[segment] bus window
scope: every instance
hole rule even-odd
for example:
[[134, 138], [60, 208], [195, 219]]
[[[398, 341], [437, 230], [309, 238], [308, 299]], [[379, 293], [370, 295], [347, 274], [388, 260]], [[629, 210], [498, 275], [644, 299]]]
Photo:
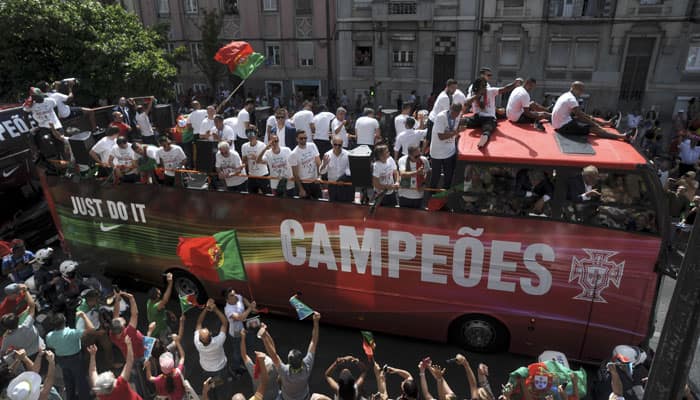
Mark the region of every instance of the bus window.
[[[564, 206], [564, 219], [573, 222], [583, 223], [608, 228], [636, 232], [657, 233], [657, 225], [655, 208], [650, 197], [651, 191], [640, 175], [633, 173], [618, 171], [613, 172], [600, 172], [598, 179], [598, 183], [593, 186], [593, 190], [597, 191], [600, 195], [588, 196], [569, 196]], [[569, 194], [576, 185], [575, 179], [581, 179], [580, 174], [569, 179]]]
[[549, 202], [553, 195], [553, 173], [552, 169], [534, 168], [514, 168], [473, 164], [462, 164], [460, 172], [464, 174], [455, 181], [462, 183], [455, 188], [459, 197], [457, 203], [456, 211], [469, 213], [516, 216], [551, 216], [551, 209]]

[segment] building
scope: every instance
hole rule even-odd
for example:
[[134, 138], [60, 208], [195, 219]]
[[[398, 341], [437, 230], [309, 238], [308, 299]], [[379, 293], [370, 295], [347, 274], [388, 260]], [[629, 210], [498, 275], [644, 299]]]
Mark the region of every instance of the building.
[[478, 68], [474, 50], [478, 47], [478, 9], [483, 0], [337, 0], [337, 48], [338, 84], [339, 94], [345, 91], [352, 105], [358, 103], [356, 98], [367, 98], [371, 87], [375, 88], [376, 97], [374, 104], [392, 107], [397, 105], [397, 98], [407, 99], [412, 90], [416, 90], [423, 104], [432, 91], [442, 90], [448, 78], [457, 78], [463, 86], [471, 79]]
[[[335, 27], [335, 0], [120, 0], [125, 8], [138, 14], [145, 25], [151, 26], [160, 23], [168, 23], [170, 27], [168, 49], [172, 49], [178, 46], [187, 46], [191, 60], [182, 62], [179, 80], [176, 86], [176, 92], [182, 93], [193, 87], [194, 91], [206, 91], [208, 84], [204, 75], [194, 61], [203, 55], [200, 27], [203, 19], [203, 10], [220, 10], [223, 14], [223, 27], [220, 37], [223, 42], [237, 40], [248, 41], [256, 51], [266, 56], [266, 63], [255, 72], [245, 84], [245, 91], [256, 95], [278, 96], [282, 99], [288, 99], [302, 91], [304, 98], [325, 97], [334, 82], [334, 40], [329, 40]], [[224, 78], [220, 84], [229, 89], [236, 80]]]
[[545, 95], [557, 96], [567, 89], [573, 80], [582, 80], [587, 86], [586, 109], [603, 111], [620, 109], [624, 111], [656, 109], [662, 116], [669, 117], [674, 110], [686, 107], [687, 99], [700, 93], [700, 25], [696, 22], [700, 12], [699, 1], [688, 0], [495, 0], [484, 1], [482, 33], [479, 52], [481, 63], [492, 66], [498, 83], [507, 83], [517, 76], [529, 76], [537, 78], [538, 84], [534, 98], [542, 100]]

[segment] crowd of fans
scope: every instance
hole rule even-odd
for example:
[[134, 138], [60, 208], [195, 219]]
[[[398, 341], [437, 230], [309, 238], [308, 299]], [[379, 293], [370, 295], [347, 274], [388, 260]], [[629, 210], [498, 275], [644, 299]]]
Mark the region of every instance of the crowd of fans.
[[[447, 381], [446, 367], [453, 363], [464, 370], [465, 375], [451, 375], [450, 382], [467, 388], [468, 398], [485, 400], [506, 399], [642, 399], [649, 366], [648, 353], [637, 347], [620, 345], [592, 376], [570, 369], [565, 356], [555, 352], [542, 353], [539, 360], [504, 377], [500, 392], [491, 384], [488, 365], [473, 363], [460, 353], [441, 367], [428, 357], [421, 359], [417, 366], [401, 368], [384, 365], [365, 349], [367, 359], [348, 355], [338, 356], [325, 370], [326, 388], [310, 388], [309, 381], [319, 349], [321, 314], [313, 312], [311, 340], [305, 350], [294, 348], [283, 358], [279, 353], [272, 334], [283, 334], [262, 322], [257, 303], [230, 289], [225, 292], [223, 309], [212, 298], [199, 308], [194, 331], [185, 331], [187, 309], [178, 318], [168, 306], [173, 293], [173, 276], [165, 274], [165, 291], [153, 286], [144, 305], [138, 303], [134, 295], [118, 288], [96, 288], [77, 272], [73, 261], [65, 260], [55, 272], [53, 260], [26, 250], [19, 239], [11, 243], [12, 252], [3, 258], [2, 273], [16, 282], [4, 286], [4, 298], [0, 306], [0, 327], [3, 331], [0, 367], [0, 398], [15, 400], [58, 399], [160, 399], [177, 400], [198, 398], [209, 399], [303, 400], [388, 398], [455, 400], [457, 396]], [[76, 292], [64, 291], [60, 300], [49, 295], [50, 288], [37, 285], [39, 271], [56, 273], [50, 286], [75, 286]], [[146, 307], [148, 329], [139, 329], [139, 312]], [[244, 376], [251, 380], [253, 393], [240, 393]], [[51, 301], [72, 303], [59, 313]], [[185, 341], [192, 343], [197, 354], [185, 354]], [[191, 365], [185, 370], [186, 357], [198, 359], [198, 367]], [[401, 384], [395, 389], [387, 385], [394, 375]], [[435, 380], [437, 395], [431, 392], [428, 375]], [[374, 387], [368, 384], [367, 373], [374, 375]], [[192, 385], [188, 376], [202, 379]], [[694, 399], [687, 388], [684, 399]], [[232, 343], [231, 350], [226, 351], [226, 340]], [[32, 272], [29, 277], [22, 274], [27, 268]], [[196, 392], [194, 386], [201, 387], [201, 393]], [[218, 321], [208, 318], [213, 313]]]

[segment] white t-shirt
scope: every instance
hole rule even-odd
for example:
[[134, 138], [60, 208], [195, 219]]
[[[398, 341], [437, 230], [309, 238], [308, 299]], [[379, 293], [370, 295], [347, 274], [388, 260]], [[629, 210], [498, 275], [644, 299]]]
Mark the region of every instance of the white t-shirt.
[[213, 129], [215, 130], [215, 124], [214, 119], [210, 119], [207, 117], [201, 122], [199, 131], [201, 135], [205, 134]]
[[266, 125], [264, 141], [267, 144], [269, 142], [268, 131], [271, 131], [275, 126], [276, 128], [276, 118], [274, 114], [270, 116], [269, 116], [267, 120], [266, 121]]
[[395, 132], [397, 135], [407, 129], [405, 125], [405, 123], [409, 116], [404, 114], [400, 114], [395, 117], [394, 122], [395, 128]]
[[[414, 175], [409, 178], [411, 178], [411, 188], [400, 188], [398, 191], [399, 196], [410, 199], [423, 199], [423, 187], [418, 188], [417, 181], [417, 175]], [[409, 160], [406, 154], [399, 159], [398, 166], [400, 172], [406, 172], [407, 162], [409, 163], [410, 171], [416, 171], [417, 167], [415, 162]], [[427, 158], [423, 156], [419, 156], [423, 163], [424, 173], [426, 177], [431, 168]]]
[[243, 323], [244, 322], [232, 319], [233, 314], [242, 314], [245, 310], [245, 305], [243, 299], [241, 295], [236, 294], [237, 300], [236, 304], [230, 304], [227, 302], [224, 309], [224, 314], [228, 321], [228, 332], [230, 336], [235, 337], [240, 337], [240, 332], [244, 327]]
[[157, 159], [162, 162], [165, 169], [165, 175], [171, 176], [175, 176], [175, 172], [174, 169], [180, 168], [186, 159], [186, 155], [180, 146], [174, 144], [170, 144], [171, 149], [167, 151], [162, 147], [159, 148], [157, 152]]
[[[228, 176], [228, 174], [233, 173], [234, 170], [242, 167], [242, 161], [238, 153], [234, 149], [230, 149], [228, 157], [224, 157], [219, 150], [215, 156], [215, 167], [223, 172], [226, 176], [225, 180], [227, 188], [228, 187], [238, 186], [247, 181], [247, 177], [237, 176]], [[245, 174], [245, 170], [244, 168], [240, 170], [240, 174]]]
[[100, 158], [101, 163], [106, 164], [108, 163], [111, 152], [116, 143], [117, 136], [104, 136], [93, 146], [91, 150], [98, 154]]
[[314, 159], [319, 156], [318, 149], [314, 143], [307, 143], [304, 149], [298, 146], [292, 151], [289, 161], [290, 167], [298, 166], [299, 170], [298, 173], [300, 179], [318, 179], [318, 169]]
[[330, 126], [331, 122], [335, 116], [335, 114], [325, 111], [314, 116], [312, 121], [315, 127], [314, 140], [330, 141]]
[[[268, 149], [265, 153], [262, 158], [267, 164], [269, 168], [271, 177], [288, 178], [293, 177], [293, 173], [289, 162], [292, 152], [289, 148], [281, 146], [279, 153], [274, 153], [272, 149]], [[288, 179], [286, 189], [289, 190], [295, 187], [294, 181]], [[271, 182], [271, 188], [276, 189], [277, 188], [279, 181], [273, 179]]]
[[552, 125], [554, 129], [558, 129], [570, 122], [572, 119], [571, 114], [574, 108], [579, 107], [578, 101], [571, 91], [567, 91], [558, 98], [554, 106], [552, 114]]
[[[429, 116], [429, 120], [434, 122], [438, 114], [446, 110], [449, 110], [450, 104], [449, 97], [444, 90], [438, 95]], [[466, 102], [467, 98], [461, 90], [457, 89], [452, 96], [452, 104], [458, 103], [464, 105]]]
[[506, 111], [507, 116], [508, 120], [516, 123], [523, 113], [525, 108], [529, 108], [531, 100], [530, 96], [526, 89], [522, 86], [521, 86], [514, 89], [511, 93], [507, 104]]
[[231, 127], [234, 131], [234, 135], [235, 133], [236, 128], [237, 130], [238, 118], [236, 117], [232, 117], [224, 119], [224, 125]]
[[[221, 130], [218, 130], [214, 125], [211, 129], [207, 130], [212, 134], [216, 133], [220, 137], [219, 141], [226, 141], [230, 143], [235, 139], [235, 134], [233, 128], [225, 124], [224, 124]], [[213, 136], [209, 136], [208, 141], [214, 141], [216, 140]], [[208, 131], [202, 131], [202, 134], [206, 133]]]
[[277, 124], [273, 127], [271, 132], [276, 134], [278, 138], [280, 147], [286, 147], [286, 123], [281, 129], [277, 127]]
[[49, 93], [49, 97], [55, 101], [57, 106], [59, 118], [67, 118], [70, 114], [71, 111], [69, 106], [66, 104], [66, 100], [70, 97], [69, 96], [59, 92], [53, 92]]
[[199, 109], [191, 112], [188, 117], [186, 123], [192, 126], [193, 132], [195, 134], [199, 134], [200, 132], [202, 122], [206, 119], [208, 115], [206, 109]]
[[456, 151], [455, 146], [455, 136], [445, 140], [439, 138], [438, 134], [454, 130], [459, 126], [460, 117], [457, 117], [451, 124], [450, 121], [449, 111], [447, 110], [437, 115], [434, 124], [432, 134], [432, 139], [430, 145], [430, 152], [431, 158], [438, 159], [446, 159], [454, 155]]
[[194, 338], [194, 343], [195, 347], [199, 353], [199, 361], [202, 369], [207, 372], [216, 372], [221, 370], [226, 367], [227, 360], [224, 348], [226, 337], [225, 333], [219, 332], [216, 336], [212, 336], [209, 344], [205, 346], [199, 341], [199, 331], [195, 329]]
[[[387, 185], [392, 185], [396, 183], [394, 179], [394, 173], [397, 169], [397, 166], [393, 158], [389, 157], [386, 162], [376, 161], [373, 164], [373, 176], [378, 178], [380, 184]], [[390, 194], [394, 193], [394, 190], [387, 190], [385, 194]]]
[[154, 135], [153, 129], [150, 121], [149, 116], [146, 112], [141, 112], [136, 115], [135, 119], [137, 124], [140, 128], [141, 135], [145, 137], [149, 137]]
[[479, 105], [479, 99], [474, 100], [472, 103], [472, 109], [475, 114], [479, 114], [480, 116], [496, 118], [496, 96], [499, 94], [500, 88], [487, 87], [486, 91], [485, 108], [482, 110]]
[[349, 140], [347, 131], [344, 122], [345, 121], [341, 121], [336, 118], [332, 120], [331, 124], [331, 128], [332, 130], [331, 135], [335, 134], [336, 130], [339, 126], [343, 126], [342, 127], [338, 133], [338, 135], [340, 135], [343, 140], [343, 148], [348, 148], [349, 146]]
[[57, 129], [61, 129], [62, 125], [57, 116], [54, 110], [56, 103], [54, 99], [46, 97], [42, 103], [34, 102], [30, 108], [25, 110], [31, 112], [34, 119], [40, 127], [50, 129], [49, 123], [53, 123], [56, 130]]
[[358, 118], [355, 124], [355, 129], [357, 137], [357, 145], [375, 145], [375, 131], [379, 128], [379, 124], [377, 120], [371, 117], [364, 116], [359, 118]]
[[241, 150], [242, 156], [246, 158], [246, 166], [247, 170], [250, 175], [259, 176], [264, 176], [268, 174], [268, 169], [266, 163], [257, 163], [257, 158], [260, 153], [265, 150], [266, 145], [260, 141], [257, 141], [255, 146], [253, 146], [248, 142], [243, 144]]
[[309, 138], [312, 136], [311, 133], [310, 124], [312, 121], [314, 116], [312, 111], [304, 109], [295, 113], [292, 117], [292, 122], [294, 126], [297, 131], [302, 130], [306, 133]]
[[342, 148], [340, 155], [335, 155], [332, 148], [324, 154], [324, 159], [328, 156], [329, 160], [328, 164], [321, 170], [321, 174], [328, 173], [328, 181], [336, 181], [343, 175], [351, 176], [351, 173], [349, 163], [348, 151]]
[[[115, 144], [109, 154], [113, 157], [112, 161], [112, 165], [115, 167], [120, 166], [131, 166], [137, 158], [135, 153], [131, 147], [131, 143], [127, 143], [127, 147], [123, 149], [119, 145]], [[133, 174], [137, 172], [136, 168], [124, 171], [125, 174]]]
[[427, 129], [421, 129], [417, 130], [411, 129], [407, 129], [398, 134], [395, 140], [394, 150], [403, 154], [408, 154], [408, 148], [411, 146], [419, 146], [421, 141], [425, 138], [427, 133]]
[[250, 123], [250, 116], [248, 111], [244, 108], [239, 111], [237, 118], [238, 118], [237, 123], [238, 121], [236, 132], [237, 137], [243, 139], [247, 139], [246, 132], [245, 134], [246, 128], [246, 123]]

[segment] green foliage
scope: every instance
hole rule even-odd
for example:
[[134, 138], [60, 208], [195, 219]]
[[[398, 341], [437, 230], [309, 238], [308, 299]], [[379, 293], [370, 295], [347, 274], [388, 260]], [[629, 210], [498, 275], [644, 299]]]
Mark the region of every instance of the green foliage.
[[172, 98], [172, 86], [177, 73], [175, 63], [177, 55], [168, 55], [163, 48], [165, 41], [163, 33], [168, 31], [159, 26], [157, 30], [144, 27], [138, 18], [117, 5], [106, 5], [94, 0], [1, 0], [0, 12], [5, 22], [0, 37], [0, 52], [3, 56], [3, 61], [0, 65], [0, 101], [16, 101], [25, 97], [29, 86], [41, 80], [56, 80], [68, 77], [77, 77], [80, 81], [78, 92], [81, 104], [89, 104], [100, 98], [114, 99], [119, 96], [153, 95]]
[[225, 71], [225, 66], [214, 60], [215, 53], [225, 44], [219, 37], [223, 26], [223, 14], [215, 10], [203, 10], [202, 24], [195, 24], [201, 33], [202, 39], [202, 51], [198, 60], [196, 60], [196, 64], [202, 72], [207, 78], [209, 87], [216, 91], [219, 80], [223, 75]]

